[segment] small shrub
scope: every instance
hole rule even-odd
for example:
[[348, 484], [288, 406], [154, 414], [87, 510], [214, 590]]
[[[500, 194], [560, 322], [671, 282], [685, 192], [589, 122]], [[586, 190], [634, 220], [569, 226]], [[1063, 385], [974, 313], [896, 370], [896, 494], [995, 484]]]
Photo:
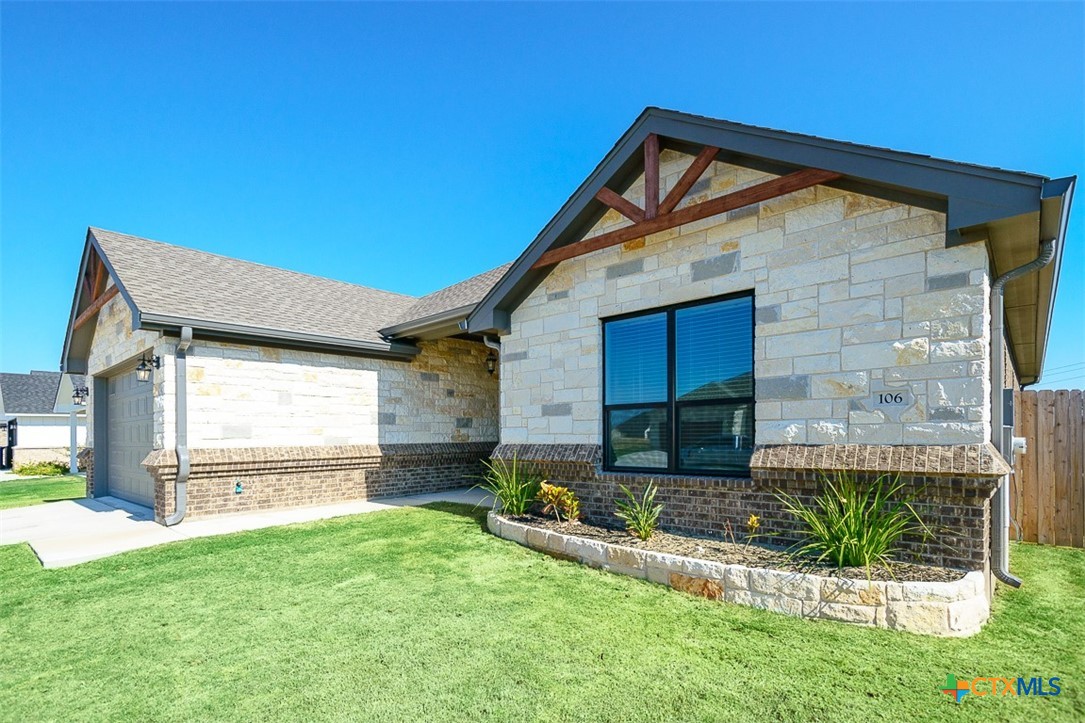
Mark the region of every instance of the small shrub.
[[538, 495], [538, 500], [544, 504], [543, 514], [553, 514], [558, 522], [567, 521], [577, 521], [581, 518], [580, 502], [573, 491], [568, 488], [550, 484], [543, 480]]
[[498, 502], [503, 512], [517, 516], [526, 514], [538, 494], [541, 477], [521, 468], [515, 455], [510, 463], [503, 459], [495, 459], [485, 462], [486, 469], [481, 483], [474, 486], [489, 492]]
[[625, 521], [627, 530], [634, 536], [643, 541], [648, 541], [658, 527], [660, 515], [665, 505], [655, 503], [657, 488], [654, 482], [649, 482], [639, 500], [625, 485], [619, 485], [627, 499], [617, 501], [617, 507], [616, 516]]
[[51, 461], [43, 461], [16, 466], [14, 469], [15, 474], [22, 476], [56, 476], [67, 475], [69, 472], [69, 465]]
[[786, 511], [796, 516], [805, 526], [804, 539], [791, 548], [793, 554], [812, 555], [820, 562], [828, 559], [838, 567], [865, 567], [869, 576], [872, 566], [879, 565], [891, 572], [891, 556], [900, 551], [899, 542], [907, 534], [920, 535], [925, 541], [931, 537], [931, 530], [911, 505], [916, 497], [903, 494], [905, 485], [898, 478], [882, 475], [868, 485], [861, 485], [853, 475], [838, 473], [833, 477], [821, 474], [825, 488], [821, 494], [815, 497], [813, 505], [807, 505], [795, 497], [781, 492], [776, 494]]

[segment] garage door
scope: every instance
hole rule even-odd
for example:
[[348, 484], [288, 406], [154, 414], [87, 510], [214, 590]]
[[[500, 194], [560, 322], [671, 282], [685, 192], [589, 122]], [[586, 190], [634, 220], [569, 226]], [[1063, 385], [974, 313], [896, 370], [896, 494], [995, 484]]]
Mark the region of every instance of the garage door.
[[136, 378], [135, 371], [109, 378], [108, 424], [108, 489], [110, 495], [153, 507], [153, 480], [149, 473], [142, 467], [141, 462], [152, 450], [153, 411], [152, 394], [153, 385], [149, 382], [139, 382]]

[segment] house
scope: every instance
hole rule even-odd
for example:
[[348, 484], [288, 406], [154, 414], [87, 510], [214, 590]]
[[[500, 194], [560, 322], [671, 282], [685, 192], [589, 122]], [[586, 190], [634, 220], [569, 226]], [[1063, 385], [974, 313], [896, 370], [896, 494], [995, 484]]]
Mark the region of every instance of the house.
[[[71, 458], [71, 437], [74, 422], [77, 448], [84, 445], [86, 436], [85, 410], [73, 402], [75, 388], [84, 384], [82, 376], [35, 370], [28, 374], [0, 373], [0, 419], [7, 423], [15, 420], [17, 427], [17, 445], [13, 448], [12, 461], [15, 466], [46, 461], [69, 463]], [[3, 444], [8, 441], [5, 433]]]
[[[778, 512], [777, 489], [810, 498], [824, 471], [900, 474], [917, 497], [917, 506], [953, 545], [911, 544], [924, 561], [969, 569], [988, 569], [1011, 582], [1005, 559], [1012, 410], [1004, 408], [1002, 389], [1036, 381], [1042, 367], [1074, 181], [990, 168], [648, 108], [514, 263], [418, 300], [93, 229], [89, 230], [61, 366], [92, 375], [93, 490], [154, 503], [157, 518], [168, 523], [180, 516], [434, 489], [463, 483], [484, 457], [517, 458], [581, 494], [588, 515], [609, 517], [620, 485], [658, 484], [667, 528], [715, 536], [757, 514], [769, 540], [794, 540], [795, 526]], [[141, 366], [151, 383], [134, 381]]]

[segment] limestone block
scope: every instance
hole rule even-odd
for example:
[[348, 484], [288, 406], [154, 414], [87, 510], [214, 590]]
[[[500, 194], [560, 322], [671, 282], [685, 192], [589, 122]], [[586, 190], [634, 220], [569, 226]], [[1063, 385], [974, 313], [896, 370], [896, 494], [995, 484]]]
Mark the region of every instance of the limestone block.
[[755, 592], [767, 595], [785, 596], [799, 600], [815, 601], [819, 599], [821, 578], [813, 575], [765, 569], [751, 569], [749, 573], [750, 587]]
[[522, 545], [527, 545], [527, 527], [520, 524], [505, 520], [500, 528], [502, 537]]
[[892, 629], [916, 633], [934, 635], [946, 635], [948, 628], [948, 611], [945, 603], [933, 602], [899, 602], [889, 601], [886, 606], [886, 626]]
[[813, 614], [820, 619], [874, 626], [876, 622], [878, 608], [873, 606], [831, 602], [822, 602], [815, 607]]
[[823, 578], [820, 589], [821, 599], [827, 603], [840, 603], [854, 605], [875, 606], [884, 604], [886, 600], [886, 583], [878, 581], [855, 580], [844, 578]]
[[841, 335], [838, 329], [826, 329], [816, 331], [802, 332], [769, 337], [766, 344], [766, 354], [768, 358], [793, 357], [799, 349], [805, 355], [824, 353], [833, 353], [839, 351]]
[[626, 571], [638, 573], [640, 576], [644, 576], [645, 565], [646, 561], [646, 554], [644, 551], [613, 545], [607, 546], [606, 566], [615, 568]]
[[681, 571], [690, 576], [718, 580], [724, 580], [724, 578], [727, 566], [722, 563], [711, 561], [688, 558], [674, 558], [681, 561]]
[[930, 362], [947, 362], [962, 359], [971, 359], [984, 358], [988, 347], [983, 339], [967, 339], [965, 340], [941, 341], [931, 344], [930, 353]]
[[829, 420], [812, 420], [807, 423], [808, 437], [808, 443], [813, 444], [839, 444], [846, 443], [848, 436], [847, 424], [840, 422], [836, 422]]
[[819, 318], [819, 323], [822, 328], [833, 327], [853, 326], [859, 324], [881, 322], [884, 318], [884, 305], [881, 298], [857, 298], [844, 301], [821, 303], [817, 310]]
[[754, 593], [746, 593], [749, 602], [742, 603], [754, 608], [797, 617], [803, 617], [807, 604], [812, 608], [814, 603], [804, 603], [804, 601], [788, 597], [776, 595], [766, 595]]
[[961, 599], [962, 593], [966, 592], [968, 588], [952, 583], [930, 582], [915, 582], [903, 582], [903, 600], [908, 601], [951, 602]]
[[869, 378], [867, 372], [860, 371], [810, 376], [812, 398], [819, 399], [827, 399], [866, 396], [869, 391]]
[[724, 571], [724, 581], [727, 590], [749, 590], [749, 577], [750, 569], [740, 565], [727, 565]]
[[934, 320], [964, 316], [983, 312], [986, 306], [984, 293], [972, 287], [967, 288], [936, 291], [909, 296], [903, 299], [903, 312], [905, 321]]
[[671, 573], [682, 571], [682, 558], [663, 553], [653, 552], [647, 552], [645, 556], [645, 570], [647, 579], [652, 582], [669, 585]]
[[679, 591], [713, 600], [725, 600], [724, 587], [716, 580], [693, 577], [677, 572], [672, 572], [669, 576], [669, 585]]
[[978, 631], [989, 618], [990, 611], [988, 602], [985, 596], [981, 594], [972, 598], [955, 602], [948, 604], [949, 630], [957, 634], [970, 634]]
[[780, 420], [776, 421], [768, 420], [757, 420], [755, 434], [760, 444], [805, 444], [807, 438], [805, 420]]
[[574, 556], [583, 562], [590, 565], [598, 567], [603, 565], [607, 559], [607, 545], [601, 541], [591, 540], [583, 538], [573, 537], [567, 543], [565, 553]]

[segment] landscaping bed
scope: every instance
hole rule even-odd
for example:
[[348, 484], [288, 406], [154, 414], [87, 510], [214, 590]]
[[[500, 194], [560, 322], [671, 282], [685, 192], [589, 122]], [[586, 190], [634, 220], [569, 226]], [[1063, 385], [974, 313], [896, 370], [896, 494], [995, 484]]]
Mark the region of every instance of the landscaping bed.
[[752, 567], [736, 562], [726, 563], [593, 539], [579, 534], [582, 524], [572, 524], [560, 531], [522, 522], [523, 516], [505, 517], [491, 511], [487, 521], [488, 529], [495, 535], [558, 558], [671, 587], [676, 590], [723, 603], [757, 608], [796, 617], [811, 618], [944, 637], [966, 637], [978, 633], [991, 614], [982, 572], [971, 571], [953, 581], [887, 581], [868, 579], [864, 568], [856, 577], [817, 574], [821, 569], [782, 570], [770, 567]]
[[[804, 573], [827, 577], [867, 579], [868, 573], [865, 568], [846, 567], [838, 568], [828, 563], [819, 563], [811, 559], [794, 558], [782, 549], [754, 543], [746, 544], [656, 531], [648, 541], [642, 541], [623, 529], [604, 525], [596, 521], [558, 522], [552, 518], [533, 514], [508, 517], [512, 521], [529, 526], [630, 548], [760, 569], [773, 569], [786, 572]], [[966, 574], [959, 570], [900, 562], [893, 564], [891, 572], [879, 566], [871, 568], [869, 578], [877, 581], [952, 582], [960, 579]]]

